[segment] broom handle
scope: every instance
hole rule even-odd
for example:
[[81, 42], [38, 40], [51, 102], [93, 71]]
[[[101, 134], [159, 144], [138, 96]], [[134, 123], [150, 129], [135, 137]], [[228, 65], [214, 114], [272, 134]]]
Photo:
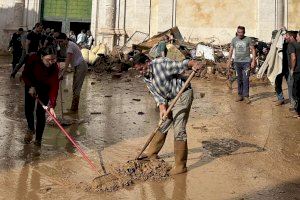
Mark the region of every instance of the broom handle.
[[62, 87], [62, 83], [60, 80], [60, 86], [59, 90], [60, 88], [60, 93], [61, 107], [61, 112], [62, 120], [64, 120], [63, 104], [63, 98]]

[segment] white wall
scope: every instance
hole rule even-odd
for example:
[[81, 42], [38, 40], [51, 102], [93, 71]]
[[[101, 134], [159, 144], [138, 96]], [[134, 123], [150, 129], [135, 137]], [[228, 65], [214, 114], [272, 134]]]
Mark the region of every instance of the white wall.
[[10, 36], [13, 32], [14, 31], [12, 26], [14, 21], [14, 1], [0, 0], [0, 39], [1, 37], [0, 44], [0, 54], [7, 52], [7, 49], [10, 38]]

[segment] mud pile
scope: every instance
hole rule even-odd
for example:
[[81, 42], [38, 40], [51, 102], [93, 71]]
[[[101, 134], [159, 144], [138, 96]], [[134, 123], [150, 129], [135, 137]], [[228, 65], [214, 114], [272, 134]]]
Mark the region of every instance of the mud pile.
[[98, 177], [94, 179], [91, 185], [87, 190], [98, 192], [104, 191], [109, 192], [115, 191], [122, 188], [133, 185], [135, 183], [141, 181], [145, 181], [150, 180], [155, 181], [159, 181], [167, 179], [169, 177], [168, 172], [170, 168], [168, 164], [163, 160], [159, 159], [155, 159], [150, 161], [138, 160], [129, 161], [125, 164], [113, 167], [109, 174]]
[[132, 66], [129, 64], [131, 63], [122, 61], [118, 58], [113, 56], [103, 55], [99, 55], [99, 56], [96, 60], [92, 68], [95, 73], [99, 73], [108, 72], [108, 73], [115, 72], [122, 73], [120, 72], [126, 71]]

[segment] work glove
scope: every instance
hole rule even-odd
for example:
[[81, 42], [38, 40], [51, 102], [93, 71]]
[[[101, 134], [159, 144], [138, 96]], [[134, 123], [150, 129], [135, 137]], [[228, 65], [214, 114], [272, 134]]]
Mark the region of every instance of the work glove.
[[32, 97], [36, 97], [36, 91], [35, 87], [30, 87], [29, 92], [28, 92]]

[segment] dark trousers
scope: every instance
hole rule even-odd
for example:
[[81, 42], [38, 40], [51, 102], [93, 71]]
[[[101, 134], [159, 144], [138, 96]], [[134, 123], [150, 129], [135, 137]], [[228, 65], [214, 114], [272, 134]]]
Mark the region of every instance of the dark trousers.
[[293, 87], [293, 92], [292, 90], [293, 97], [295, 101], [295, 109], [298, 114], [300, 114], [300, 72], [294, 72], [293, 76], [294, 80]]
[[22, 55], [22, 50], [18, 51], [14, 51], [13, 54], [12, 69], [13, 72], [16, 66], [19, 62], [20, 59]]
[[[41, 140], [42, 138], [45, 126], [46, 119], [45, 118], [45, 111], [41, 105], [38, 102], [37, 107], [35, 111], [35, 98], [34, 98], [28, 93], [29, 89], [29, 87], [25, 86], [25, 113], [28, 126], [28, 130], [29, 129], [33, 131], [35, 129], [36, 136], [36, 140]], [[38, 96], [41, 101], [46, 105], [48, 104], [49, 99], [48, 95], [42, 94], [44, 93], [39, 93]], [[36, 115], [36, 126], [34, 129], [34, 111]]]
[[249, 97], [249, 85], [250, 67], [250, 62], [235, 62], [234, 65], [237, 73], [238, 91], [238, 95], [244, 97]]

